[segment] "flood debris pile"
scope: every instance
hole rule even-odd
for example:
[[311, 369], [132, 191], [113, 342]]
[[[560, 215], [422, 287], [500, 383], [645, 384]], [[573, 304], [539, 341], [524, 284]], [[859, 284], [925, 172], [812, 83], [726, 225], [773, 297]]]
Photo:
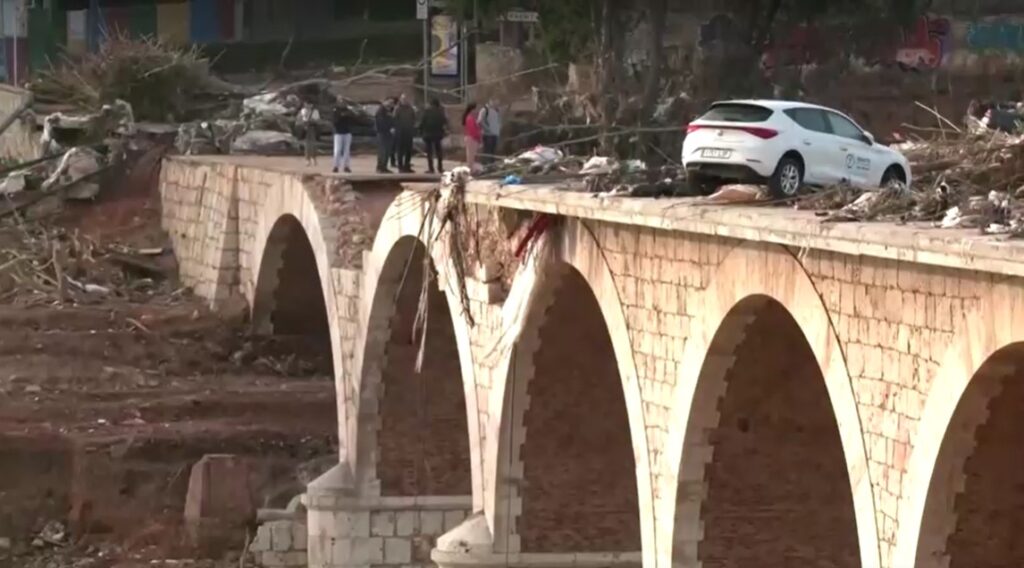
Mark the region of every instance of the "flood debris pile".
[[151, 39], [115, 38], [103, 43], [96, 52], [65, 60], [50, 69], [40, 72], [28, 86], [38, 102], [65, 110], [95, 111], [116, 101], [122, 101], [130, 106], [139, 120], [161, 122], [187, 119], [200, 108], [222, 98], [224, 88], [209, 77], [207, 62], [194, 47], [184, 48], [173, 47]]
[[173, 258], [163, 247], [137, 248], [122, 244], [103, 244], [82, 234], [61, 227], [41, 224], [16, 224], [0, 227], [0, 240], [3, 244], [0, 254], [0, 303], [30, 306], [56, 304], [88, 305], [118, 299], [134, 302], [145, 302], [161, 294], [166, 300], [181, 296], [184, 292], [175, 283]]
[[589, 158], [568, 154], [557, 148], [540, 145], [503, 161], [486, 166], [478, 173], [479, 177], [501, 180], [502, 185], [508, 186], [532, 183], [554, 183], [563, 182], [562, 189], [569, 191], [585, 192], [598, 197], [626, 196], [633, 197], [674, 197], [698, 195], [697, 190], [688, 183], [682, 169], [676, 165], [650, 169], [642, 159], [622, 160], [604, 156], [593, 156]]
[[36, 100], [32, 111], [43, 132], [41, 142], [43, 154], [55, 153], [54, 140], [61, 141], [64, 149], [115, 131], [128, 136], [153, 135], [185, 154], [240, 154], [295, 155], [301, 152], [296, 125], [297, 113], [305, 103], [311, 103], [320, 113], [321, 120], [317, 127], [318, 141], [324, 149], [331, 146], [331, 116], [340, 105], [350, 108], [355, 116], [353, 133], [360, 142], [374, 136], [372, 116], [377, 102], [365, 104], [341, 96], [349, 82], [318, 77], [285, 84], [237, 85], [212, 75], [208, 62], [194, 47], [184, 48], [168, 45], [156, 40], [115, 37], [105, 42], [97, 52], [66, 60], [41, 73], [27, 85]]
[[856, 221], [926, 222], [942, 228], [978, 229], [985, 234], [1024, 236], [1024, 177], [1024, 137], [989, 130], [983, 133], [964, 133], [945, 140], [905, 143], [899, 149], [908, 157], [915, 178], [910, 189], [898, 184], [872, 191], [863, 191], [844, 185], [828, 188], [804, 198], [797, 203], [797, 208], [817, 210], [829, 222]]

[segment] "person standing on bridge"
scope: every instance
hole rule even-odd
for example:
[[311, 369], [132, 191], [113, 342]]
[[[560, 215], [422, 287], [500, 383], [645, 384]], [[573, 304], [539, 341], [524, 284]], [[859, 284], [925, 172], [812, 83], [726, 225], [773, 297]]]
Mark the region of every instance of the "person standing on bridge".
[[464, 142], [466, 158], [466, 165], [472, 173], [476, 173], [478, 168], [477, 162], [477, 158], [482, 138], [481, 130], [476, 116], [477, 104], [474, 102], [469, 102], [463, 115]]
[[407, 94], [403, 93], [400, 97], [395, 113], [395, 121], [397, 133], [398, 155], [398, 170], [402, 173], [412, 173], [411, 161], [413, 152], [413, 146], [416, 129], [416, 111], [408, 100]]
[[385, 174], [391, 172], [388, 168], [388, 163], [393, 151], [394, 137], [393, 135], [395, 127], [392, 111], [393, 102], [391, 98], [382, 102], [375, 115], [375, 126], [378, 148], [377, 173]]
[[354, 120], [354, 114], [347, 104], [343, 103], [335, 108], [332, 122], [334, 132], [333, 143], [333, 173], [338, 173], [340, 166], [345, 173], [351, 173], [351, 158], [352, 128]]
[[478, 122], [482, 131], [483, 151], [483, 162], [486, 164], [493, 162], [497, 155], [497, 150], [499, 138], [501, 133], [502, 121], [500, 110], [498, 108], [497, 100], [492, 98], [479, 112]]
[[443, 164], [443, 154], [442, 141], [448, 135], [449, 126], [445, 113], [438, 99], [433, 98], [429, 107], [424, 111], [420, 120], [420, 132], [426, 147], [428, 166], [428, 173], [435, 174], [434, 160], [436, 156], [437, 167], [436, 173], [444, 173]]
[[304, 151], [307, 166], [315, 166], [316, 162], [317, 126], [320, 119], [320, 115], [318, 111], [311, 102], [306, 101], [299, 113], [297, 120], [297, 125], [301, 132], [304, 140]]

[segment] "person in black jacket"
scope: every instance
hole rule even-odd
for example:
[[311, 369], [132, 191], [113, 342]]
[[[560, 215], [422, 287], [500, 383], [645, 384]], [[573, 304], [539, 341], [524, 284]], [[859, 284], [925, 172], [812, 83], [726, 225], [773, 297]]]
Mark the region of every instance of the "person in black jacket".
[[391, 173], [388, 167], [388, 162], [393, 150], [394, 138], [393, 134], [395, 127], [394, 118], [392, 112], [393, 101], [389, 99], [382, 102], [375, 115], [375, 129], [377, 134], [378, 148], [377, 173]]
[[449, 127], [446, 116], [438, 99], [434, 98], [430, 101], [430, 105], [423, 113], [419, 126], [420, 133], [424, 141], [426, 149], [429, 173], [435, 173], [434, 160], [436, 155], [437, 173], [444, 173], [443, 164], [442, 141], [448, 135]]
[[342, 103], [334, 109], [334, 114], [332, 118], [332, 123], [334, 132], [333, 143], [333, 172], [337, 174], [341, 166], [345, 173], [351, 173], [351, 159], [352, 129], [355, 118], [354, 113], [346, 104]]
[[413, 173], [413, 141], [416, 137], [416, 109], [403, 92], [398, 99], [398, 104], [394, 109], [394, 121], [397, 132], [398, 154], [398, 171], [405, 174]]
[[398, 156], [398, 170], [403, 173], [412, 173], [411, 161], [413, 152], [413, 143], [416, 131], [416, 111], [408, 100], [407, 96], [403, 93], [394, 112], [395, 123], [397, 132]]

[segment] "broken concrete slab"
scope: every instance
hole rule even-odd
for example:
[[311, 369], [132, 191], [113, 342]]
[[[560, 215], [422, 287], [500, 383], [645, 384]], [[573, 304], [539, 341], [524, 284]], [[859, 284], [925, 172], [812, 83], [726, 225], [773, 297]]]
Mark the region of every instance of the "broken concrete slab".
[[255, 500], [250, 483], [251, 466], [247, 459], [234, 455], [214, 454], [205, 456], [192, 467], [184, 512], [185, 526], [190, 539], [197, 547], [214, 543], [248, 523], [255, 517], [256, 509]]

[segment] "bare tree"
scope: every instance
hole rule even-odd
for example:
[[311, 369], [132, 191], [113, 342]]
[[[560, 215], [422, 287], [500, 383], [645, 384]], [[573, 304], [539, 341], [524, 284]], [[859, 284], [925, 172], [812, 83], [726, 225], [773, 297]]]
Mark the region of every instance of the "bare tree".
[[[648, 61], [641, 104], [641, 123], [650, 124], [653, 120], [658, 98], [661, 93], [664, 62], [664, 39], [667, 25], [668, 9], [668, 0], [645, 0], [646, 19], [648, 26], [647, 49]], [[653, 146], [656, 142], [656, 137], [651, 132], [641, 136], [642, 147], [649, 163], [657, 160], [660, 156]]]

